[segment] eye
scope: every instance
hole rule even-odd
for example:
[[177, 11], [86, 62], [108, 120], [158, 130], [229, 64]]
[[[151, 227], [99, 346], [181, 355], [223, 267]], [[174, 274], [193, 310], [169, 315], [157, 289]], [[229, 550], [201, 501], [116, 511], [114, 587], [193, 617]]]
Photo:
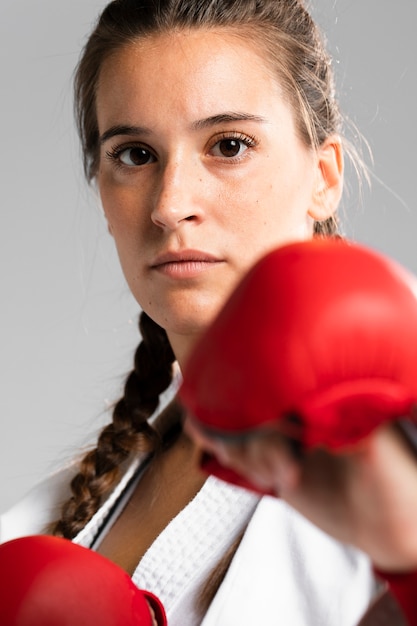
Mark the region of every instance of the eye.
[[214, 156], [229, 159], [235, 159], [241, 157], [250, 148], [256, 146], [256, 141], [254, 138], [244, 135], [239, 134], [238, 136], [234, 135], [225, 135], [214, 144], [209, 152]]
[[129, 167], [138, 167], [146, 165], [150, 163], [155, 162], [156, 158], [151, 151], [143, 146], [120, 147], [116, 146], [111, 150], [106, 153], [107, 158], [119, 165], [123, 165]]
[[148, 150], [142, 147], [134, 147], [128, 148], [119, 151], [118, 157], [121, 162], [125, 165], [130, 166], [138, 166], [145, 165], [151, 162], [156, 161], [154, 155]]
[[247, 147], [240, 140], [232, 138], [224, 139], [218, 142], [213, 149], [214, 154], [217, 152], [219, 156], [228, 157], [235, 157], [240, 155]]

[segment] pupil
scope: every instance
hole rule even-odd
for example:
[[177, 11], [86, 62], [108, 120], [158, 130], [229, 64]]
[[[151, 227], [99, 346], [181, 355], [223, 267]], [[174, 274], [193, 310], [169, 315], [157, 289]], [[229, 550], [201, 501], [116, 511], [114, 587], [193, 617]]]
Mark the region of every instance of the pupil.
[[231, 157], [235, 156], [239, 153], [240, 147], [240, 142], [235, 139], [225, 139], [220, 142], [220, 148], [221, 152], [224, 156]]
[[130, 154], [130, 158], [132, 162], [136, 165], [140, 165], [145, 164], [147, 163], [149, 159], [149, 155], [147, 151], [145, 149], [141, 148], [134, 148], [136, 149], [131, 149]]

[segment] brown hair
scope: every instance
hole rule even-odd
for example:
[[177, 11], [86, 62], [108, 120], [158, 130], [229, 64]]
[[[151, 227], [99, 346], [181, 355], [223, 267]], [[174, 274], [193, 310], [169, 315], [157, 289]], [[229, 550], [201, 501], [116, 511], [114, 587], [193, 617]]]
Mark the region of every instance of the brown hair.
[[87, 453], [80, 463], [79, 471], [71, 482], [72, 497], [64, 505], [61, 518], [53, 527], [53, 533], [71, 539], [79, 532], [98, 509], [105, 494], [109, 492], [119, 478], [120, 466], [133, 453], [154, 451], [160, 447], [162, 436], [147, 422], [158, 407], [160, 394], [169, 386], [172, 380], [172, 365], [175, 359], [165, 331], [153, 322], [146, 314], [142, 312], [139, 325], [142, 338], [134, 357], [134, 366], [125, 383], [124, 395], [114, 406], [112, 422], [103, 429], [98, 439], [96, 448]]
[[[257, 42], [274, 68], [294, 111], [298, 132], [306, 145], [315, 149], [330, 135], [341, 131], [341, 119], [334, 93], [331, 65], [320, 35], [303, 2], [298, 0], [114, 0], [105, 8], [85, 46], [75, 76], [75, 102], [76, 118], [83, 151], [84, 168], [87, 179], [92, 180], [97, 173], [99, 157], [99, 136], [96, 112], [96, 92], [102, 66], [105, 60], [122, 47], [148, 36], [180, 29], [223, 28], [241, 37]], [[127, 379], [124, 395], [115, 405], [112, 423], [105, 427], [99, 438], [97, 447], [86, 455], [71, 485], [73, 495], [64, 507], [61, 520], [56, 524], [54, 532], [71, 538], [84, 526], [98, 508], [105, 495], [118, 479], [120, 466], [133, 453], [140, 451], [155, 451], [161, 444], [162, 439], [147, 421], [158, 406], [159, 394], [167, 388], [171, 382], [174, 357], [164, 330], [142, 312], [140, 326], [142, 341], [136, 353], [134, 369]], [[314, 225], [316, 234], [333, 235], [337, 228], [335, 218]]]

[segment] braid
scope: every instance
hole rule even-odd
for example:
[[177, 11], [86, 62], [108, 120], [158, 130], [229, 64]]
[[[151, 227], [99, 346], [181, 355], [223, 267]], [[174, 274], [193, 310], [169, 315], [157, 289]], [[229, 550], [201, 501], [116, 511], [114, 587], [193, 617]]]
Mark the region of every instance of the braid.
[[142, 312], [139, 325], [142, 338], [134, 357], [134, 367], [126, 380], [123, 397], [116, 403], [113, 411], [112, 422], [105, 427], [99, 436], [96, 448], [88, 452], [81, 461], [79, 471], [71, 483], [72, 496], [64, 505], [61, 518], [54, 526], [53, 533], [71, 539], [79, 532], [98, 509], [105, 494], [114, 486], [120, 475], [120, 466], [131, 454], [139, 452], [155, 452], [161, 445], [160, 437], [155, 429], [147, 422], [158, 407], [160, 394], [169, 386], [172, 380], [172, 365], [175, 359], [165, 331]]

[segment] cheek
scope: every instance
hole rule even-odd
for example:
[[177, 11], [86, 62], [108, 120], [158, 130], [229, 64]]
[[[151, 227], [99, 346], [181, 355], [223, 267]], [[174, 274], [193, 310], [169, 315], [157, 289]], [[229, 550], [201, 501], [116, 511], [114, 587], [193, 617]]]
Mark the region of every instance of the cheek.
[[126, 207], [126, 198], [124, 198], [124, 194], [119, 191], [115, 190], [113, 186], [103, 183], [99, 178], [98, 185], [101, 203], [107, 221], [110, 229], [114, 230], [117, 229], [117, 223], [123, 215], [122, 207]]
[[279, 180], [272, 182], [256, 184], [256, 180], [249, 181], [225, 202], [225, 215], [229, 221], [233, 220], [234, 227], [232, 232], [237, 246], [245, 249], [245, 257], [248, 261], [248, 266], [275, 247], [294, 241], [307, 239], [312, 237], [314, 224], [308, 213], [310, 208], [310, 192], [308, 184], [299, 187], [297, 178], [297, 184]]
[[99, 172], [97, 179], [97, 185], [103, 209], [107, 220], [111, 228], [123, 232], [123, 228], [128, 228], [128, 224], [138, 223], [144, 211], [141, 195], [133, 185], [126, 185], [118, 184], [114, 177], [107, 173]]
[[140, 204], [133, 198], [131, 193], [124, 191], [115, 191], [112, 189], [108, 190], [101, 188], [100, 193], [102, 206], [108, 226], [109, 232], [113, 236], [121, 261], [127, 262], [133, 253], [137, 257], [139, 252], [143, 247], [141, 242], [145, 237], [148, 242], [151, 237], [144, 213]]
[[114, 186], [108, 183], [106, 177], [99, 173], [97, 179], [97, 183], [102, 209], [103, 207], [104, 214], [107, 221], [110, 233], [114, 236], [117, 229], [117, 224], [115, 217], [120, 214], [119, 208], [120, 202], [120, 193], [115, 192]]

